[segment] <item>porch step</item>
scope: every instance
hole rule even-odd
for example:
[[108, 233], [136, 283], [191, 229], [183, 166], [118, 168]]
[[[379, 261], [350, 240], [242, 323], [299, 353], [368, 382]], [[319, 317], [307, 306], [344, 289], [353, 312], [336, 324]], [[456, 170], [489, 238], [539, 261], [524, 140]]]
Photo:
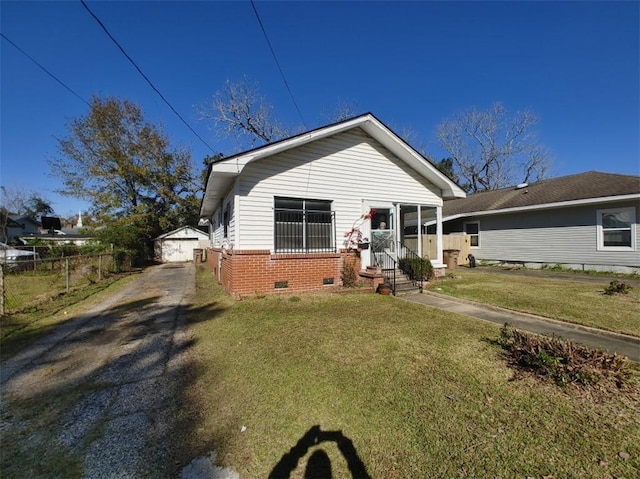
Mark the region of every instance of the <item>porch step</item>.
[[399, 296], [419, 291], [419, 287], [415, 285], [409, 280], [403, 280], [401, 281], [396, 281], [396, 285], [395, 296]]
[[[419, 287], [413, 284], [411, 280], [400, 270], [396, 268], [395, 275], [396, 283], [395, 292], [396, 296], [403, 295], [414, 292], [419, 291]], [[389, 277], [393, 278], [393, 270], [385, 271], [385, 272]]]

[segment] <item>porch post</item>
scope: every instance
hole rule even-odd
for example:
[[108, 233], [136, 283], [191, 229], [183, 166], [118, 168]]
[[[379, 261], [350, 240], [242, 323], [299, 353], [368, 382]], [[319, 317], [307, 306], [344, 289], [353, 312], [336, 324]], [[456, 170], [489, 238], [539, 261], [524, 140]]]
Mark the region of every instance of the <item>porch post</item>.
[[401, 215], [400, 208], [400, 203], [396, 203], [393, 205], [394, 217], [392, 223], [389, 227], [393, 227], [394, 231], [394, 239], [396, 246], [400, 241], [401, 237], [400, 236], [400, 221]]
[[436, 206], [436, 233], [437, 239], [436, 243], [437, 247], [437, 262], [442, 264], [443, 260], [443, 242], [442, 219], [442, 206]]
[[421, 210], [421, 206], [419, 203], [417, 206], [417, 227], [418, 231], [417, 240], [417, 253], [420, 258], [424, 257], [423, 256], [422, 253], [422, 229]]

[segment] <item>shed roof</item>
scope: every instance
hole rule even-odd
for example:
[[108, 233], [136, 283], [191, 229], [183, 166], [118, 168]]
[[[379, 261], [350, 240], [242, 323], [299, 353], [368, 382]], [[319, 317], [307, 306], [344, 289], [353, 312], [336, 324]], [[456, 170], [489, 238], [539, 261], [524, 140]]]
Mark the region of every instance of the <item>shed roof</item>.
[[513, 211], [546, 207], [563, 206], [590, 202], [619, 200], [626, 197], [633, 198], [640, 198], [640, 176], [616, 174], [593, 171], [544, 180], [524, 186], [512, 187], [478, 193], [469, 196], [463, 199], [457, 199], [445, 202], [443, 208], [443, 216], [445, 220], [453, 217], [466, 216], [471, 214], [500, 212], [507, 210]]
[[188, 230], [188, 233], [192, 235], [201, 239], [208, 239], [208, 234], [197, 228], [190, 226], [184, 226], [163, 234], [154, 239], [156, 240], [167, 239], [174, 237], [178, 239], [188, 237], [183, 235], [181, 236], [177, 234], [185, 230]]

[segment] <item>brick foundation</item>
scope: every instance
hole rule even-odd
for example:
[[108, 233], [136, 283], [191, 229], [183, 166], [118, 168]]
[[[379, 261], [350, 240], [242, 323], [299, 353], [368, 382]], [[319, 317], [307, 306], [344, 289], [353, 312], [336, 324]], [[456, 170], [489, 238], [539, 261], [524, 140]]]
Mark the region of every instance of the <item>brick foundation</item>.
[[264, 294], [321, 291], [331, 291], [342, 286], [341, 274], [345, 260], [354, 262], [354, 266], [358, 272], [361, 266], [360, 258], [349, 250], [342, 250], [337, 253], [290, 254], [273, 254], [268, 250], [224, 250], [210, 247], [207, 251], [207, 265], [216, 276], [227, 292], [237, 297], [260, 293]]

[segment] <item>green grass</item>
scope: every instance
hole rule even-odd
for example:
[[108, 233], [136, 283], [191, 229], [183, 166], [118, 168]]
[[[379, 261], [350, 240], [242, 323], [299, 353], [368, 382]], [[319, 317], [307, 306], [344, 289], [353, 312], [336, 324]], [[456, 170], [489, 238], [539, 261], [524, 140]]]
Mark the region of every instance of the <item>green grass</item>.
[[[199, 362], [194, 386], [187, 391], [185, 409], [200, 420], [185, 446], [194, 455], [206, 455], [215, 447], [220, 465], [235, 467], [243, 477], [267, 477], [280, 460], [316, 424], [324, 431], [340, 431], [351, 440], [371, 478], [471, 477], [606, 477], [637, 477], [640, 472], [640, 416], [638, 388], [595, 402], [582, 392], [536, 382], [533, 378], [513, 379], [514, 374], [503, 361], [499, 348], [486, 339], [499, 336], [498, 326], [379, 295], [304, 295], [295, 300], [283, 295], [233, 301], [226, 297], [205, 270], [198, 273], [198, 291], [190, 315], [195, 341], [194, 352]], [[335, 444], [329, 441], [300, 452], [302, 456], [291, 477], [302, 478], [309, 454], [319, 447], [328, 453], [334, 477], [351, 477], [346, 461]], [[623, 461], [617, 453], [628, 452], [632, 458]]]
[[[4, 278], [5, 300], [5, 310], [9, 313], [21, 312], [30, 307], [35, 307], [60, 295], [66, 293], [67, 280], [64, 269], [64, 261], [60, 259], [46, 261], [39, 264], [37, 270], [30, 269], [19, 271], [6, 270]], [[70, 268], [69, 281], [70, 291], [74, 291], [92, 286], [98, 279], [97, 271], [99, 264], [98, 256], [78, 256], [68, 258]], [[102, 281], [114, 275], [112, 271], [112, 261], [110, 256], [104, 255], [101, 265], [102, 271]]]
[[604, 295], [604, 285], [598, 282], [573, 281], [567, 278], [557, 279], [532, 275], [506, 275], [502, 273], [486, 272], [457, 269], [453, 279], [447, 278], [437, 282], [432, 288], [436, 292], [514, 310], [538, 315], [573, 323], [636, 336], [640, 336], [640, 289], [634, 288], [628, 295]]
[[[126, 273], [118, 275], [112, 275], [98, 283], [88, 285], [83, 288], [74, 289], [68, 294], [61, 294], [30, 308], [25, 308], [22, 312], [0, 316], [0, 359], [4, 361], [15, 354], [27, 345], [51, 331], [56, 326], [73, 318], [75, 314], [79, 313], [119, 290], [137, 278], [137, 274]], [[24, 282], [24, 288], [33, 291], [46, 281], [40, 274]]]

